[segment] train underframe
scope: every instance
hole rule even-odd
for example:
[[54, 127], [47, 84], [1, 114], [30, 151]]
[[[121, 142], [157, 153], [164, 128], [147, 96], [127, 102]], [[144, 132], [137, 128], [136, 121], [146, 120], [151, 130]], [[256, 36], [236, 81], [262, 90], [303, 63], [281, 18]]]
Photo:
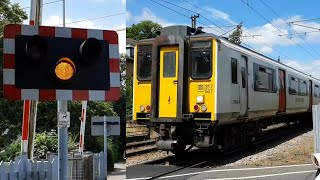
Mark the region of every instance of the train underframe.
[[284, 115], [265, 118], [257, 120], [246, 120], [241, 122], [223, 125], [219, 125], [204, 121], [192, 121], [180, 123], [174, 123], [170, 122], [162, 123], [155, 123], [155, 128], [159, 131], [160, 137], [157, 143], [158, 148], [163, 150], [170, 151], [176, 154], [186, 151], [192, 147], [219, 149], [219, 150], [224, 151], [241, 147], [253, 142], [258, 137], [262, 135], [264, 130], [268, 128], [271, 125], [282, 123], [286, 125], [296, 125], [302, 122], [311, 122], [311, 112], [305, 112], [289, 115]]

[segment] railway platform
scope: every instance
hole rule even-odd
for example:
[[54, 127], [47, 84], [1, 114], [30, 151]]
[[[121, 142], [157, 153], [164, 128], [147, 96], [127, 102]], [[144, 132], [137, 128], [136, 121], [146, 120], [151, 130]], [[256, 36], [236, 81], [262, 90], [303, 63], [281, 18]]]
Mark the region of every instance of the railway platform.
[[108, 172], [108, 177], [107, 175], [108, 180], [125, 180], [126, 178], [126, 170], [125, 161], [121, 161], [123, 162], [116, 162], [114, 165], [114, 170], [112, 172]]
[[[246, 166], [226, 167], [228, 166], [213, 168], [186, 168], [182, 169], [178, 167], [173, 166], [153, 165], [138, 165], [127, 168], [127, 179], [134, 180], [141, 180], [153, 178], [156, 179], [167, 179], [180, 180], [184, 179], [195, 180], [207, 179], [216, 180], [251, 179], [276, 180], [315, 180], [317, 169], [311, 164], [301, 164], [299, 165], [270, 166], [268, 167], [250, 167]], [[178, 171], [173, 171], [176, 169]]]

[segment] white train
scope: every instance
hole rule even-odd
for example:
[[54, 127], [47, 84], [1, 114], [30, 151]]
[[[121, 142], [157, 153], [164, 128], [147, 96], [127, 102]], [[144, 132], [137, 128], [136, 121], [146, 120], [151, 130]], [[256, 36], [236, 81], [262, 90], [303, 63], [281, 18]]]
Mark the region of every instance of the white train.
[[159, 132], [161, 137], [157, 144], [160, 149], [178, 152], [185, 149], [187, 145], [202, 147], [210, 147], [226, 149], [243, 145], [258, 135], [269, 125], [279, 122], [296, 122], [297, 118], [290, 118], [290, 116], [299, 113], [311, 113], [312, 105], [320, 103], [320, 80], [240, 45], [234, 44], [226, 39], [185, 26], [164, 27], [156, 38], [144, 40], [137, 43], [135, 50], [134, 80], [133, 119], [141, 124], [145, 123], [153, 125]]

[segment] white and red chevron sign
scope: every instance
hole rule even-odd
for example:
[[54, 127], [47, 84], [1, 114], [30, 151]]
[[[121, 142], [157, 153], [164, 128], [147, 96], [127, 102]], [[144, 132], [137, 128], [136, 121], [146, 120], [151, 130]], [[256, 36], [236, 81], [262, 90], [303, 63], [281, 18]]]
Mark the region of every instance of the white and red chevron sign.
[[[4, 47], [3, 51], [4, 53], [3, 84], [4, 94], [5, 98], [12, 100], [43, 100], [47, 101], [58, 100], [72, 100], [115, 101], [119, 99], [120, 95], [120, 76], [119, 57], [118, 36], [115, 31], [104, 30], [82, 29], [59, 27], [35, 26], [11, 24], [13, 25], [7, 25], [4, 30], [4, 37], [3, 42]], [[101, 40], [109, 41], [109, 61], [110, 83], [110, 88], [108, 91], [100, 90], [76, 90], [54, 89], [20, 89], [15, 86], [15, 35], [29, 35], [27, 36], [37, 35], [45, 37], [58, 37], [78, 39], [87, 39], [91, 37]]]

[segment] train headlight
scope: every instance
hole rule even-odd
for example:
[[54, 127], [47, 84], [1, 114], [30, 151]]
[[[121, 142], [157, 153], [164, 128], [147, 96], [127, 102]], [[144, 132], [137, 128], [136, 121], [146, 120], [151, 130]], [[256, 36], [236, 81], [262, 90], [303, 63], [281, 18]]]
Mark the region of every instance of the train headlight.
[[199, 104], [204, 102], [204, 96], [197, 96], [196, 101], [197, 99], [197, 103], [199, 103]]
[[140, 107], [140, 111], [143, 112], [145, 111], [145, 108], [142, 104]]
[[201, 111], [205, 112], [207, 109], [206, 105], [202, 104], [204, 105], [201, 105]]

